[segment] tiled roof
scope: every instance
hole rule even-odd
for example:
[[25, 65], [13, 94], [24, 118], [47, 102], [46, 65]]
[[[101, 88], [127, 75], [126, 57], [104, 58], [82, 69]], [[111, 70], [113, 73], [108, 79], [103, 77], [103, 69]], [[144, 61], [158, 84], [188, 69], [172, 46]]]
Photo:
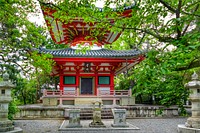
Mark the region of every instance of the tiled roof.
[[142, 52], [141, 51], [137, 49], [127, 50], [111, 50], [107, 49], [91, 50], [87, 50], [86, 52], [76, 51], [76, 50], [71, 48], [55, 50], [51, 50], [43, 48], [40, 48], [38, 49], [39, 53], [44, 53], [53, 55], [55, 57], [112, 57], [110, 58], [115, 57], [119, 57], [117, 58], [124, 57], [132, 57], [137, 56], [142, 54]]

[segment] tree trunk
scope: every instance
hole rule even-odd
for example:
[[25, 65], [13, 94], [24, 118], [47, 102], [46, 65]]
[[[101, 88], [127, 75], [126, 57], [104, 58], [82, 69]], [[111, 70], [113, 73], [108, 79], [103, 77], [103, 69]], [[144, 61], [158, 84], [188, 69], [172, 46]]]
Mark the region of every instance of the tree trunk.
[[26, 105], [26, 97], [25, 97], [23, 92], [22, 92], [23, 104]]

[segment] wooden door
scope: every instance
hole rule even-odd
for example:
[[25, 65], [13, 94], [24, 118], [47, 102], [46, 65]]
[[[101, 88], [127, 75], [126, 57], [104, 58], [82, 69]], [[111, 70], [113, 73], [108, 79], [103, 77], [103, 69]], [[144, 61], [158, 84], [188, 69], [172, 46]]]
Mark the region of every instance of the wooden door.
[[89, 94], [93, 94], [93, 78], [92, 77], [88, 78], [87, 77], [85, 78], [86, 77], [81, 77], [81, 94], [87, 94], [85, 95]]

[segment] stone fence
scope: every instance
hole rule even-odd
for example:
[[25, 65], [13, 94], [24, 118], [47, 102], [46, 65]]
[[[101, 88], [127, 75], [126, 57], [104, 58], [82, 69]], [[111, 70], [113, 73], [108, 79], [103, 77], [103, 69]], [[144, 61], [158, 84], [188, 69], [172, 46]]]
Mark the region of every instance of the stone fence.
[[[167, 117], [175, 117], [179, 115], [178, 113], [178, 109], [177, 107], [173, 107], [167, 108], [160, 106], [147, 106], [141, 105], [143, 106], [137, 105], [133, 106], [124, 106], [114, 107], [112, 108], [121, 109], [126, 109], [126, 114], [127, 118], [148, 118]], [[34, 107], [20, 106], [19, 109], [20, 111], [15, 115], [15, 119], [46, 119], [51, 118], [60, 119], [64, 119], [65, 108], [66, 109], [73, 109], [73, 106], [72, 108], [68, 107], [69, 108], [59, 107], [45, 107], [43, 106], [39, 107]], [[81, 110], [85, 108], [80, 108]], [[104, 108], [103, 106], [102, 110]], [[110, 109], [112, 109], [111, 107]], [[92, 111], [92, 108], [91, 109]]]
[[163, 117], [172, 117], [179, 116], [178, 109], [178, 107], [172, 107], [168, 108], [161, 106], [124, 106], [122, 107], [116, 107], [116, 109], [126, 109], [126, 117], [129, 118], [137, 118], [139, 117], [146, 118]]

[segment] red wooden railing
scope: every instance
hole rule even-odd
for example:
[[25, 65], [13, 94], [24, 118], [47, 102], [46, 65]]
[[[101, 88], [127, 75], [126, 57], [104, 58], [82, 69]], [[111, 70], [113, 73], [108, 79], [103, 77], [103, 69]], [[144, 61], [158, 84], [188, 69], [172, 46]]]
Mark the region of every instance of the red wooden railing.
[[[132, 94], [131, 90], [109, 90], [111, 91], [105, 90], [100, 90], [98, 91], [96, 96], [101, 97], [118, 97], [131, 96]], [[43, 97], [79, 97], [79, 91], [75, 90], [76, 91], [62, 91], [60, 90], [56, 91], [48, 90], [44, 90], [43, 93]], [[87, 97], [86, 95], [83, 96]], [[87, 96], [89, 97], [92, 95]]]
[[48, 90], [44, 90], [43, 92], [43, 96], [77, 96], [77, 92], [75, 91], [67, 91], [67, 92], [60, 90], [56, 91]]
[[98, 96], [102, 97], [107, 96], [117, 96], [115, 97], [122, 96], [131, 96], [132, 94], [131, 90], [115, 90], [105, 91], [107, 90], [103, 91], [105, 90], [100, 90], [98, 94]]

